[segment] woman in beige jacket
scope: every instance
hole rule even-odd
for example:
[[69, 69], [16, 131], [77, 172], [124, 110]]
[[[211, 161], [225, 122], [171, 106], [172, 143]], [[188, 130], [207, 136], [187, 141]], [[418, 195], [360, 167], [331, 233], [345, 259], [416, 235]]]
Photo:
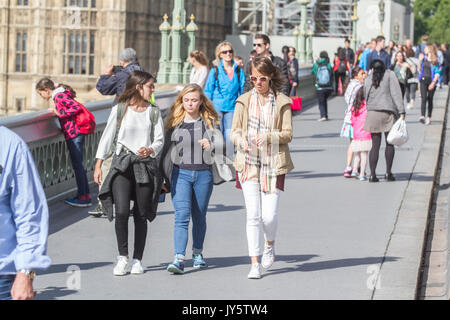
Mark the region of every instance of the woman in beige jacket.
[[[291, 100], [286, 96], [278, 91], [284, 80], [278, 68], [273, 65], [270, 59], [263, 57], [259, 57], [252, 62], [250, 79], [253, 89], [243, 95], [237, 100], [231, 135], [231, 139], [237, 148], [237, 152], [234, 163], [237, 173], [237, 186], [243, 190], [247, 211], [247, 237], [252, 266], [248, 279], [260, 279], [262, 272], [261, 266], [267, 269], [271, 267], [274, 261], [274, 246], [277, 228], [277, 215], [280, 191], [284, 191], [285, 175], [294, 169], [290, 154], [288, 145], [292, 140], [292, 123]], [[259, 263], [260, 249], [259, 238], [262, 225], [266, 242], [261, 263]]]

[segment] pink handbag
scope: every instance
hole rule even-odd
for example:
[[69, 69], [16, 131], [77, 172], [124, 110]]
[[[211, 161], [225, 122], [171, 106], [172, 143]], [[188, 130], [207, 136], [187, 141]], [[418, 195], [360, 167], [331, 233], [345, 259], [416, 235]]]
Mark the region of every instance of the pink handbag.
[[302, 108], [302, 98], [300, 97], [291, 97], [291, 99], [293, 102], [291, 105], [292, 112], [293, 111], [300, 111]]

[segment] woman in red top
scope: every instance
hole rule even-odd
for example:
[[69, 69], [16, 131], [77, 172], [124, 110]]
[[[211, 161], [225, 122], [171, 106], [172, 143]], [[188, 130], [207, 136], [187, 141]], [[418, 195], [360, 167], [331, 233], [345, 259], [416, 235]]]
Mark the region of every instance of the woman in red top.
[[336, 86], [335, 90], [337, 95], [342, 95], [344, 94], [343, 89], [343, 87], [346, 81], [347, 73], [351, 72], [351, 68], [346, 56], [345, 50], [343, 48], [339, 48], [336, 57], [335, 55], [334, 65], [333, 69], [335, 74], [335, 82]]
[[81, 104], [75, 100], [76, 96], [76, 92], [69, 86], [56, 84], [48, 78], [44, 78], [39, 81], [36, 87], [36, 91], [43, 99], [49, 101], [51, 98], [54, 102], [54, 108], [49, 109], [59, 118], [61, 128], [64, 134], [75, 174], [78, 189], [78, 193], [77, 197], [65, 200], [66, 203], [75, 207], [88, 207], [92, 205], [86, 171], [83, 165], [84, 134], [81, 133], [76, 121], [76, 115], [82, 112]]

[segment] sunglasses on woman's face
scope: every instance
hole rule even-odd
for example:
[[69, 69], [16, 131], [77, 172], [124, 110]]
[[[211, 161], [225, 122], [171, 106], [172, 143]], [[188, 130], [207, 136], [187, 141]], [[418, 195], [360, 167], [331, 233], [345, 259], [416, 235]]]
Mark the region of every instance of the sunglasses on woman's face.
[[258, 80], [263, 83], [267, 82], [269, 78], [270, 77], [264, 76], [251, 76], [250, 79], [252, 82], [257, 83], [258, 81]]
[[234, 50], [225, 50], [227, 51], [222, 51], [221, 54], [233, 54], [234, 52]]

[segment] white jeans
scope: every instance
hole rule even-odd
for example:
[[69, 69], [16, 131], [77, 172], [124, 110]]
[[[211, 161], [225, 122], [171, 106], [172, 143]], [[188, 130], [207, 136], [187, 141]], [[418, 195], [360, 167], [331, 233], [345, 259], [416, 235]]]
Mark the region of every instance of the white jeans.
[[254, 180], [249, 180], [242, 184], [241, 182], [247, 211], [247, 237], [250, 257], [255, 257], [260, 256], [261, 252], [260, 245], [260, 238], [261, 224], [263, 228], [264, 236], [265, 241], [271, 242], [275, 241], [278, 222], [278, 206], [280, 194], [280, 190], [273, 194], [269, 194], [261, 192], [259, 182]]

